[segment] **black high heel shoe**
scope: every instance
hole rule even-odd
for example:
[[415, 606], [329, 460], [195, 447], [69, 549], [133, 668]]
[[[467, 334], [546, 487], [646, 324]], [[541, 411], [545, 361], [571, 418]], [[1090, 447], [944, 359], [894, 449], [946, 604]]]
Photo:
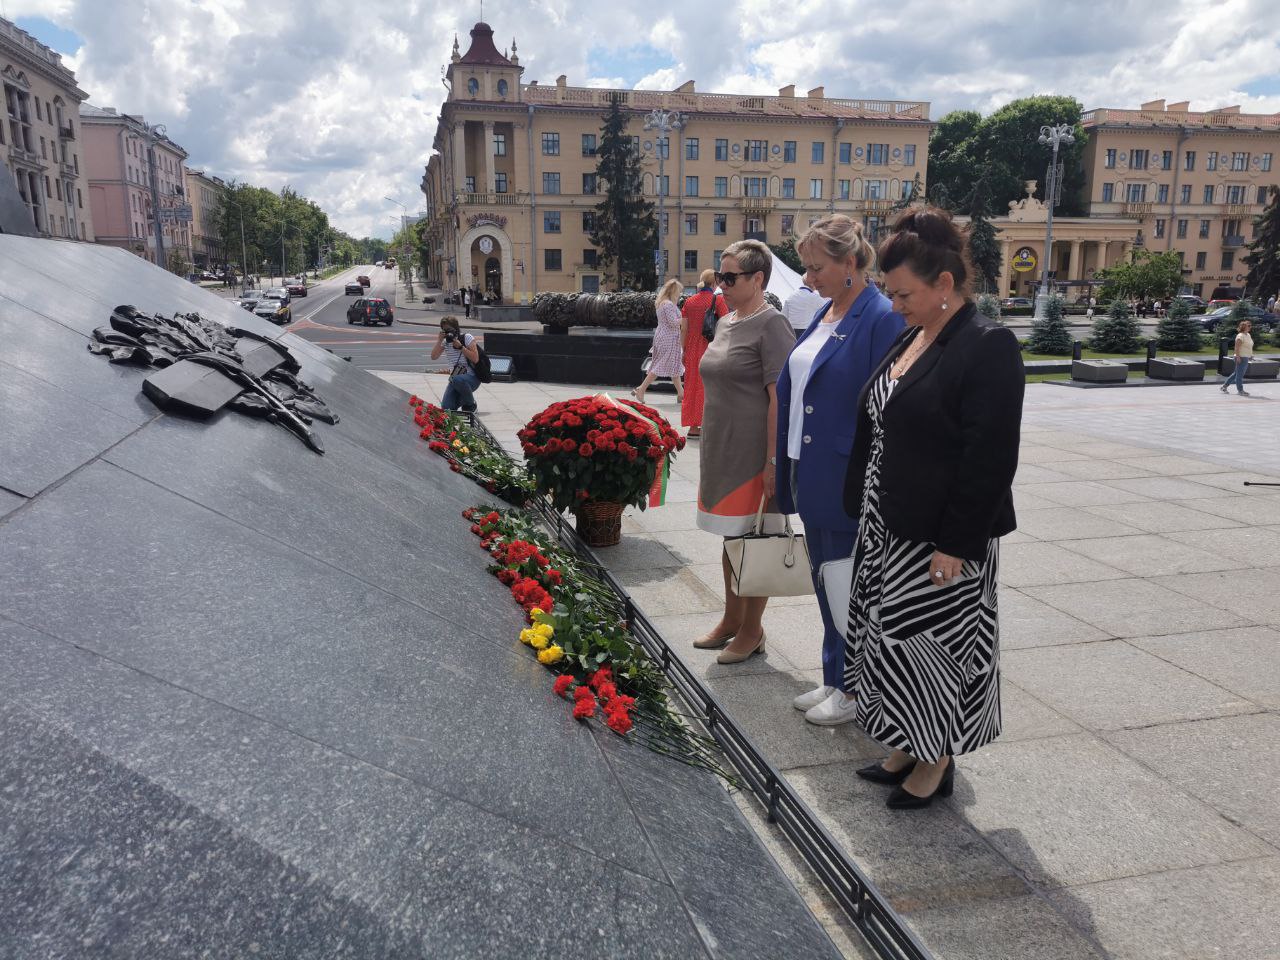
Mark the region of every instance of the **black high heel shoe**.
[[916, 765], [914, 761], [900, 771], [888, 771], [879, 762], [868, 765], [855, 771], [858, 776], [864, 779], [881, 785], [894, 786], [900, 785], [910, 774]]
[[920, 797], [909, 792], [902, 786], [898, 786], [891, 794], [886, 802], [886, 806], [891, 809], [919, 809], [927, 807], [932, 803], [935, 797], [950, 797], [954, 789], [954, 777], [955, 769], [954, 758], [949, 758], [948, 766], [935, 791], [927, 796]]

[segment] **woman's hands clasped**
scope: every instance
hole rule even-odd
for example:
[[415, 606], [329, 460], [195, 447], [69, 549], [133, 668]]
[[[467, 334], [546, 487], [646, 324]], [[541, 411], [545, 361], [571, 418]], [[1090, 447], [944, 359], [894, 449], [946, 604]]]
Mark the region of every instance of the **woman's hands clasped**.
[[931, 559], [929, 568], [932, 581], [936, 586], [944, 586], [950, 584], [954, 579], [962, 574], [963, 560], [935, 550]]

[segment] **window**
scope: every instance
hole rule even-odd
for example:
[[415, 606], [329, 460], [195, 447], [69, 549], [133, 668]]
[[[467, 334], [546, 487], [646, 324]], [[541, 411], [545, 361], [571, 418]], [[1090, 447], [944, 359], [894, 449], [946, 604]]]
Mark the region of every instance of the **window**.
[[641, 147], [640, 146], [640, 138], [638, 135], [629, 137], [632, 152], [637, 155], [639, 155]]
[[1186, 151], [1184, 154], [1184, 165], [1183, 169], [1186, 171], [1194, 171], [1196, 163], [1196, 151]]
[[659, 137], [656, 141], [656, 154], [663, 159], [670, 159], [670, 142], [669, 137]]
[[1144, 170], [1148, 168], [1149, 151], [1144, 149], [1135, 149], [1130, 150], [1129, 166], [1133, 170]]
[[467, 84], [468, 93], [473, 97], [477, 95], [479, 91], [479, 80], [473, 77], [468, 79]]
[[1206, 219], [1199, 220], [1199, 237], [1203, 239], [1208, 238], [1210, 234], [1210, 221]]
[[589, 195], [597, 193], [598, 183], [598, 175], [594, 172], [582, 174], [582, 193]]
[[850, 199], [850, 181], [847, 179], [842, 179], [838, 181], [838, 198], [842, 200], [846, 200]]
[[584, 211], [582, 214], [582, 231], [588, 235], [595, 231], [595, 217], [596, 215], [594, 211]]
[[47, 151], [46, 141], [44, 137], [40, 137], [40, 144], [41, 154], [42, 158], [46, 159], [48, 158]]
[[466, 193], [475, 194], [475, 176], [466, 176], [464, 179], [464, 188]]
[[699, 138], [694, 137], [685, 139], [685, 160], [699, 160]]
[[684, 220], [685, 224], [685, 233], [691, 235], [696, 235], [698, 231], [698, 215], [695, 213], [685, 214]]
[[1176, 235], [1178, 239], [1186, 239], [1189, 220], [1186, 219], [1178, 219], [1177, 224]]
[[727, 235], [727, 214], [713, 214], [713, 235]]
[[864, 234], [874, 243], [879, 241], [884, 233], [887, 229], [886, 219], [878, 216], [870, 216], [863, 218]]
[[1170, 150], [1163, 150], [1161, 156], [1160, 170], [1168, 171], [1172, 169], [1173, 161], [1173, 152]]
[[557, 172], [543, 172], [542, 177], [542, 192], [545, 194], [560, 194], [560, 174]]
[[598, 251], [594, 248], [584, 248], [582, 260], [584, 266], [594, 268], [598, 266]]
[[82, 209], [82, 196], [80, 188], [76, 188], [77, 207]]
[[1115, 148], [1108, 148], [1105, 153], [1105, 159], [1104, 166], [1109, 169], [1115, 169], [1117, 152]]
[[1206, 252], [1202, 251], [1196, 254], [1195, 268], [1198, 270], [1204, 270], [1206, 267], [1207, 256]]
[[1272, 154], [1268, 152], [1261, 154], [1260, 160], [1260, 170], [1264, 172], [1269, 172], [1272, 168]]
[[1235, 172], [1243, 171], [1247, 170], [1249, 161], [1249, 153], [1236, 151], [1232, 153], [1231, 166], [1231, 170]]
[[503, 133], [493, 133], [492, 138], [493, 142], [494, 156], [506, 156], [507, 152], [506, 135]]
[[495, 172], [495, 192], [501, 194], [507, 193], [508, 189], [508, 180], [506, 172]]
[[544, 233], [561, 233], [561, 211], [543, 211], [543, 225]]
[[904, 181], [902, 184], [902, 199], [910, 199], [914, 194], [916, 185], [914, 181]]
[[783, 148], [783, 161], [789, 163], [796, 163], [796, 155], [797, 141], [784, 141]]
[[842, 164], [850, 164], [852, 160], [852, 144], [847, 142], [843, 142], [838, 145], [838, 162]]
[[786, 214], [781, 216], [781, 231], [784, 236], [791, 236], [794, 232], [794, 215]]
[[816, 163], [823, 163], [825, 154], [825, 143], [821, 141], [812, 142], [811, 149], [811, 162]]
[[728, 196], [728, 177], [716, 176], [714, 185], [715, 195], [718, 198], [724, 198]]
[[715, 139], [715, 160], [720, 161], [727, 161], [729, 152], [728, 139], [720, 138]]
[[723, 250], [715, 250], [713, 253], [713, 269], [718, 272], [721, 268], [722, 262], [721, 264]]
[[667, 211], [663, 211], [659, 218], [661, 230], [661, 234], [665, 236], [669, 234], [669, 229], [670, 213]]
[[1226, 203], [1231, 204], [1241, 204], [1245, 202], [1246, 188], [1244, 185], [1228, 185], [1226, 188]]
[[1268, 188], [1264, 186], [1258, 186], [1257, 191], [1256, 199], [1255, 203], [1259, 205], [1263, 205], [1267, 203]]
[[698, 269], [698, 255], [696, 250], [686, 250], [684, 253], [684, 269], [687, 271], [694, 271]]
[[1220, 269], [1226, 271], [1233, 269], [1235, 251], [1223, 251], [1221, 255], [1221, 265]]
[[696, 176], [686, 176], [685, 181], [685, 196], [696, 197], [699, 195], [699, 178]]
[[749, 162], [759, 163], [767, 161], [768, 149], [768, 143], [764, 140], [746, 140], [746, 155], [745, 159]]
[[509, 90], [509, 85], [506, 79], [499, 79], [497, 86], [497, 90], [500, 97], [506, 97]]
[[1209, 152], [1206, 157], [1206, 170], [1211, 171], [1216, 171], [1218, 164], [1218, 154], [1215, 152]]
[[862, 199], [887, 199], [888, 185], [886, 180], [864, 180], [863, 183]]
[[767, 196], [767, 178], [763, 177], [746, 177], [743, 181], [743, 195], [746, 197], [763, 197]]
[[1145, 202], [1146, 192], [1146, 183], [1130, 183], [1126, 185], [1126, 201], [1130, 203], [1136, 203]]
[[781, 197], [788, 199], [795, 199], [795, 178], [784, 178], [781, 183]]
[[823, 179], [810, 179], [810, 190], [809, 199], [821, 199], [823, 195]]
[[1168, 202], [1169, 196], [1169, 184], [1159, 184], [1157, 190], [1157, 202], [1163, 204]]
[[1180, 202], [1184, 204], [1189, 204], [1191, 201], [1192, 187], [1190, 184], [1183, 184], [1180, 189]]
[[581, 134], [581, 152], [583, 157], [592, 157], [596, 155], [597, 147], [597, 136], [594, 134]]
[[872, 165], [883, 165], [889, 163], [889, 148], [887, 144], [877, 144], [873, 143], [868, 145], [868, 163]]
[[1154, 236], [1157, 240], [1165, 237], [1166, 219], [1155, 219]]
[[541, 134], [542, 150], [542, 154], [549, 156], [558, 156], [560, 153], [560, 136], [558, 132], [545, 132]]
[[1213, 185], [1206, 185], [1203, 190], [1203, 197], [1202, 202], [1205, 204], [1212, 204], [1214, 201], [1214, 189]]
[[663, 175], [655, 179], [655, 185], [659, 194], [664, 197], [670, 195], [670, 189], [669, 185], [670, 175]]
[[761, 219], [756, 217], [748, 217], [745, 222], [745, 228], [744, 232], [749, 237], [754, 237], [761, 239], [755, 235], [763, 234], [763, 223]]
[[916, 146], [913, 144], [908, 144], [903, 147], [904, 165], [910, 166], [914, 166], [916, 161]]
[[1109, 203], [1114, 201], [1114, 183], [1102, 183], [1102, 202]]
[[559, 249], [546, 249], [544, 252], [544, 269], [548, 271], [562, 271], [562, 251]]

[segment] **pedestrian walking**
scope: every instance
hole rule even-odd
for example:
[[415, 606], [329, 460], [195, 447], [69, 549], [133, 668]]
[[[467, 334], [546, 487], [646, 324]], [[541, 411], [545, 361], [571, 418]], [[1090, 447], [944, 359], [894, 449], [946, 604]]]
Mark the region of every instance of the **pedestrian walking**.
[[1274, 313], [1275, 311], [1277, 301], [1277, 297], [1273, 294], [1267, 301], [1266, 306], [1266, 311], [1269, 313]]
[[724, 299], [715, 293], [715, 272], [708, 269], [702, 271], [697, 292], [686, 300], [682, 308], [683, 358], [685, 368], [683, 401], [681, 405], [681, 424], [688, 428], [688, 437], [700, 437], [704, 408], [704, 390], [699, 365], [709, 342], [705, 335], [704, 326], [708, 311], [713, 311], [714, 324], [729, 311]]
[[449, 382], [443, 394], [441, 404], [442, 409], [453, 411], [474, 412], [477, 408], [474, 394], [481, 384], [473, 366], [480, 361], [476, 337], [462, 332], [456, 317], [446, 316], [440, 320], [441, 331], [430, 355], [433, 361], [443, 359], [439, 372], [448, 372]]
[[682, 289], [682, 283], [673, 277], [663, 285], [656, 298], [657, 325], [654, 332], [650, 351], [651, 363], [640, 385], [631, 391], [631, 395], [643, 404], [647, 390], [657, 377], [670, 377], [674, 386], [678, 403], [683, 403], [683, 393], [682, 376], [684, 369], [682, 358], [682, 315], [676, 304]]
[[[722, 319], [701, 360], [700, 369], [705, 391], [704, 418], [705, 431], [701, 442], [697, 521], [699, 528], [723, 537], [744, 535], [753, 529], [757, 512], [764, 510], [763, 530], [781, 534], [785, 523], [774, 502], [776, 475], [777, 380], [794, 342], [794, 333], [784, 315], [764, 299], [773, 258], [767, 246], [758, 240], [742, 240], [725, 247], [716, 279], [732, 312]], [[723, 664], [739, 663], [764, 650], [765, 638], [762, 620], [768, 597], [740, 597], [733, 591], [729, 559], [722, 549], [721, 559], [725, 591], [724, 609], [717, 625], [693, 643], [698, 648], [726, 647], [716, 659]]]
[[1249, 396], [1244, 387], [1244, 378], [1253, 353], [1253, 340], [1251, 336], [1251, 323], [1248, 319], [1238, 323], [1238, 331], [1234, 343], [1234, 369], [1220, 387], [1221, 392], [1226, 394], [1230, 385], [1235, 383], [1238, 395]]
[[843, 214], [832, 214], [813, 223], [795, 243], [804, 262], [806, 286], [822, 306], [808, 321], [778, 379], [777, 500], [781, 513], [798, 513], [804, 525], [809, 559], [824, 630], [821, 651], [822, 683], [793, 701], [811, 724], [836, 725], [855, 719], [856, 701], [844, 689], [844, 632], [836, 628], [819, 575], [822, 563], [853, 556], [858, 517], [845, 513], [843, 491], [856, 425], [850, 415], [862, 388], [905, 325], [885, 295], [867, 281], [866, 272], [874, 261], [874, 251], [864, 236], [862, 226]]
[[468, 287], [464, 287], [462, 291], [462, 301], [465, 313], [465, 318], [469, 319], [471, 314], [472, 296], [471, 289]]
[[953, 791], [956, 757], [993, 741], [1001, 730], [997, 585], [999, 538], [1016, 528], [1011, 487], [1017, 466], [1024, 383], [1020, 346], [1012, 332], [978, 314], [970, 296], [971, 267], [966, 238], [945, 210], [923, 206], [901, 214], [877, 253], [893, 305], [908, 325], [862, 390], [857, 409], [857, 429], [844, 491], [846, 513], [860, 515], [845, 662], [845, 686], [857, 699], [857, 720], [870, 736], [894, 750], [885, 760], [856, 771], [865, 779], [895, 787], [886, 804], [893, 809], [918, 809]]

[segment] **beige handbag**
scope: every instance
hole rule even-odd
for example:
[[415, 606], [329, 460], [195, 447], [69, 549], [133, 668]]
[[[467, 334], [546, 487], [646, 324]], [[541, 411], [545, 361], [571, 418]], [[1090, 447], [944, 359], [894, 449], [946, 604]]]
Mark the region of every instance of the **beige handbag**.
[[799, 596], [814, 593], [809, 557], [804, 535], [793, 533], [789, 516], [785, 517], [785, 531], [780, 534], [763, 534], [763, 520], [766, 498], [762, 496], [752, 532], [743, 536], [725, 538], [724, 548], [728, 558], [734, 590], [739, 597]]

